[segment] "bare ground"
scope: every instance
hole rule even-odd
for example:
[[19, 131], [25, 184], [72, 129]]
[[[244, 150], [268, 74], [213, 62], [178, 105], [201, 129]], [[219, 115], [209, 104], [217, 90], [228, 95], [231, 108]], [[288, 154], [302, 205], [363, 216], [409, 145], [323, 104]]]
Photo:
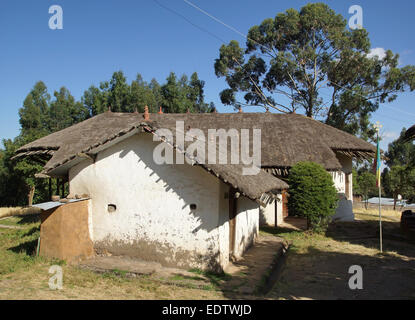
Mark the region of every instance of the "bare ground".
[[[383, 224], [384, 238], [383, 243], [384, 251], [382, 255], [379, 251], [378, 222], [376, 214], [369, 215], [356, 213], [357, 222], [332, 224], [325, 235], [309, 235], [288, 230], [278, 232], [280, 236], [290, 239], [294, 243], [288, 255], [287, 262], [279, 281], [267, 298], [286, 299], [415, 299], [415, 244], [394, 239], [402, 239], [398, 218], [391, 216], [384, 219]], [[351, 275], [347, 272], [351, 265], [360, 265], [363, 270], [363, 290], [350, 290], [348, 284]]]
[[[33, 256], [37, 241], [39, 221], [32, 217], [7, 218], [2, 220], [1, 224], [20, 228], [0, 228], [0, 299], [226, 299], [230, 298], [271, 299], [415, 299], [415, 244], [403, 241], [399, 230], [399, 220], [397, 216], [384, 217], [384, 253], [379, 255], [377, 233], [378, 227], [377, 214], [369, 212], [356, 213], [358, 221], [354, 223], [338, 223], [331, 225], [329, 231], [324, 235], [311, 234], [287, 228], [266, 228], [260, 231], [264, 239], [276, 236], [284, 238], [291, 242], [285, 265], [277, 281], [268, 294], [264, 296], [253, 290], [245, 292], [244, 288], [263, 285], [264, 277], [255, 272], [255, 267], [266, 270], [266, 264], [261, 256], [264, 250], [259, 250], [260, 246], [247, 252], [245, 266], [231, 270], [225, 275], [215, 275], [196, 270], [156, 277], [152, 274], [129, 276], [127, 270], [109, 270], [99, 273], [66, 264], [62, 261], [53, 261]], [[355, 291], [348, 288], [348, 268], [354, 264], [362, 266], [364, 275], [363, 280], [364, 289]], [[64, 283], [62, 290], [51, 290], [48, 285], [49, 267], [54, 264], [59, 264], [63, 267]]]

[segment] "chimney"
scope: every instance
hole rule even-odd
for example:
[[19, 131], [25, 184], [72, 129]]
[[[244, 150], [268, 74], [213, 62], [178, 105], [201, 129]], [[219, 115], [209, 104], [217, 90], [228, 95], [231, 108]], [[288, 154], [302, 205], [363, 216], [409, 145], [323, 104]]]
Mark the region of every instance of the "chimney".
[[237, 112], [242, 113], [243, 113], [241, 106], [239, 106], [239, 111]]
[[159, 114], [163, 114], [162, 108], [161, 105], [158, 113]]
[[106, 111], [111, 112], [111, 106], [109, 104], [108, 109], [108, 110]]
[[145, 121], [149, 121], [150, 117], [149, 115], [148, 106], [145, 106], [144, 110], [144, 114], [143, 116]]

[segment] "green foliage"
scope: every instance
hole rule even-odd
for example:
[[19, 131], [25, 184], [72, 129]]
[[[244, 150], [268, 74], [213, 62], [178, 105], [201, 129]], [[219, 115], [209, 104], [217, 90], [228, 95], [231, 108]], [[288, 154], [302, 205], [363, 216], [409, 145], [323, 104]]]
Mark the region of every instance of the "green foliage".
[[91, 116], [107, 111], [109, 106], [113, 112], [144, 112], [144, 107], [148, 106], [150, 112], [158, 112], [161, 106], [164, 113], [175, 113], [194, 112], [211, 112], [215, 107], [204, 102], [204, 81], [200, 80], [196, 72], [192, 74], [190, 80], [186, 75], [182, 75], [179, 80], [173, 71], [166, 79], [166, 83], [161, 85], [153, 78], [149, 84], [143, 80], [142, 76], [138, 73], [135, 80], [128, 84], [122, 70], [114, 73], [110, 81], [101, 82], [99, 88], [92, 86], [84, 92], [82, 99], [83, 104]]
[[277, 14], [275, 18], [266, 19], [259, 25], [254, 26], [249, 30], [245, 48], [240, 47], [238, 42], [233, 40], [227, 45], [222, 45], [214, 65], [216, 76], [225, 78], [229, 87], [220, 93], [221, 102], [236, 107], [242, 104], [240, 97], [242, 93], [246, 104], [271, 108], [283, 112], [292, 112], [299, 109], [310, 117], [320, 118], [326, 123], [354, 134], [358, 133], [364, 138], [374, 136], [369, 120], [370, 114], [378, 109], [380, 103], [396, 100], [396, 94], [408, 89], [412, 91], [415, 87], [415, 66], [398, 67], [399, 56], [388, 50], [384, 58], [372, 57], [368, 55], [371, 47], [367, 31], [363, 29], [348, 30], [346, 20], [323, 3], [311, 3], [306, 5], [299, 11], [293, 9]]
[[407, 166], [396, 165], [387, 170], [384, 171], [383, 179], [383, 183], [387, 190], [394, 199], [394, 205], [396, 205], [398, 195], [402, 195], [403, 199], [413, 199], [415, 192], [415, 168]]
[[22, 129], [22, 135], [33, 134], [33, 132], [42, 132], [46, 133], [48, 128], [50, 95], [48, 94], [46, 86], [41, 80], [35, 84], [33, 88], [26, 97], [23, 103], [23, 107], [19, 109], [20, 124]]
[[61, 130], [74, 124], [83, 121], [89, 117], [88, 109], [79, 102], [76, 102], [74, 98], [70, 93], [69, 90], [63, 87], [58, 91], [60, 92], [54, 91], [55, 100], [50, 104], [49, 113], [49, 132], [53, 132]]
[[388, 145], [388, 150], [385, 154], [386, 160], [386, 164], [390, 167], [383, 170], [382, 177], [383, 187], [386, 195], [393, 197], [396, 203], [398, 194], [402, 195], [402, 197], [411, 201], [415, 201], [415, 146], [412, 141], [404, 142], [403, 138], [406, 131], [404, 127], [401, 132], [400, 137]]
[[360, 186], [358, 182], [358, 173], [356, 169], [354, 167], [352, 170], [353, 193], [355, 195], [361, 195], [361, 190]]
[[310, 162], [299, 162], [291, 168], [288, 179], [289, 187], [289, 192], [288, 205], [290, 213], [307, 218], [307, 227], [316, 231], [320, 231], [325, 230], [332, 215], [334, 215], [337, 205], [338, 198], [336, 189], [331, 176], [321, 165]]
[[362, 171], [364, 172], [359, 172], [359, 176], [358, 174], [357, 179], [358, 189], [359, 193], [355, 193], [362, 195], [366, 207], [367, 209], [367, 200], [372, 196], [378, 196], [378, 189], [376, 185], [376, 175], [369, 171]]
[[401, 166], [407, 166], [415, 163], [415, 146], [412, 141], [407, 142], [403, 142], [403, 138], [407, 129], [403, 128], [401, 132], [400, 137], [388, 145], [388, 150], [385, 154], [386, 160], [386, 164], [390, 167], [398, 165]]

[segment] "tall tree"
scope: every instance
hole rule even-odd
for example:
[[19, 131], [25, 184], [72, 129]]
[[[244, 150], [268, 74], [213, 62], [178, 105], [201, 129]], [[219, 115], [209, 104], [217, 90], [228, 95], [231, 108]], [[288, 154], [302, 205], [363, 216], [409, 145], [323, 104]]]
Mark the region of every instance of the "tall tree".
[[89, 115], [88, 110], [82, 103], [75, 101], [75, 98], [70, 94], [69, 90], [64, 87], [62, 87], [59, 91], [55, 91], [54, 94], [55, 100], [51, 102], [50, 106], [49, 115], [49, 128], [50, 132], [54, 132], [65, 128], [82, 121], [86, 119]]
[[[380, 103], [393, 101], [397, 97], [397, 93], [415, 88], [415, 66], [398, 67], [398, 56], [388, 50], [384, 57], [372, 56], [370, 52], [370, 42], [366, 29], [348, 30], [346, 20], [323, 3], [311, 3], [306, 5], [299, 11], [292, 9], [265, 20], [259, 25], [250, 28], [245, 49], [240, 47], [238, 42], [233, 40], [227, 45], [222, 45], [214, 65], [216, 76], [225, 78], [229, 88], [222, 91], [219, 96], [224, 104], [236, 106], [245, 104], [254, 105], [287, 113], [299, 110], [309, 117], [319, 118], [326, 123], [346, 131], [366, 137], [375, 134], [369, 123], [369, 115], [378, 109]], [[244, 103], [238, 98], [243, 93]]]
[[167, 78], [165, 84], [161, 88], [161, 92], [163, 99], [162, 101], [164, 112], [173, 113], [185, 113], [189, 105], [187, 101], [185, 92], [183, 90], [183, 81], [186, 79], [182, 78], [178, 80], [174, 72], [171, 72]]
[[47, 130], [49, 122], [49, 110], [50, 96], [48, 93], [46, 85], [42, 81], [38, 81], [34, 86], [24, 100], [23, 105], [19, 110], [19, 121], [21, 126], [21, 130], [23, 135], [30, 134], [47, 133]]
[[130, 89], [125, 77], [122, 71], [116, 71], [113, 75], [109, 83], [109, 97], [108, 102], [111, 107], [112, 111], [117, 112], [131, 112], [130, 107], [128, 104], [128, 98]]
[[389, 167], [398, 165], [403, 166], [407, 166], [415, 162], [415, 146], [412, 141], [404, 141], [404, 138], [406, 130], [404, 127], [401, 132], [400, 137], [388, 145], [388, 149], [385, 155], [386, 159], [386, 163]]
[[396, 204], [399, 194], [406, 198], [413, 198], [415, 191], [415, 169], [407, 166], [395, 165], [390, 168], [390, 170], [385, 172], [384, 178], [384, 182], [387, 186], [391, 192], [394, 200], [394, 211], [396, 208]]
[[157, 105], [157, 100], [153, 91], [149, 84], [145, 82], [140, 74], [137, 74], [136, 80], [132, 81], [130, 87], [129, 100], [129, 109], [133, 111], [137, 110], [139, 112], [144, 112], [144, 107], [147, 106], [149, 107], [149, 111], [152, 112], [158, 111], [158, 107], [162, 105]]
[[365, 206], [367, 210], [368, 204], [368, 200], [371, 195], [375, 195], [377, 190], [376, 185], [376, 176], [372, 173], [368, 171], [363, 171], [365, 172], [362, 172], [358, 175], [357, 180], [359, 186], [359, 190], [365, 202]]
[[100, 88], [94, 87], [96, 86], [91, 86], [85, 91], [83, 96], [81, 100], [83, 104], [88, 110], [90, 116], [94, 116], [108, 110], [108, 96], [107, 92], [102, 90], [102, 88], [109, 83], [101, 83]]

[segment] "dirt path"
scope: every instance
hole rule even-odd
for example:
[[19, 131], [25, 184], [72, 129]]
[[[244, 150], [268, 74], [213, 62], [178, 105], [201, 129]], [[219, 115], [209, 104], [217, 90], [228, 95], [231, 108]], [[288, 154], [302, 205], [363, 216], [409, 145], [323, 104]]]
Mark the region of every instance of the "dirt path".
[[285, 251], [283, 250], [289, 245], [281, 238], [270, 235], [265, 235], [261, 234], [254, 246], [249, 249], [240, 260], [230, 263], [226, 270], [227, 273], [232, 277], [223, 287], [224, 291], [230, 292], [230, 298], [234, 298], [238, 295], [244, 294], [249, 295], [259, 294], [260, 292], [270, 279], [271, 274], [276, 266], [277, 261]]
[[8, 225], [4, 225], [0, 224], [0, 228], [7, 229], [25, 229], [24, 227], [14, 226]]

